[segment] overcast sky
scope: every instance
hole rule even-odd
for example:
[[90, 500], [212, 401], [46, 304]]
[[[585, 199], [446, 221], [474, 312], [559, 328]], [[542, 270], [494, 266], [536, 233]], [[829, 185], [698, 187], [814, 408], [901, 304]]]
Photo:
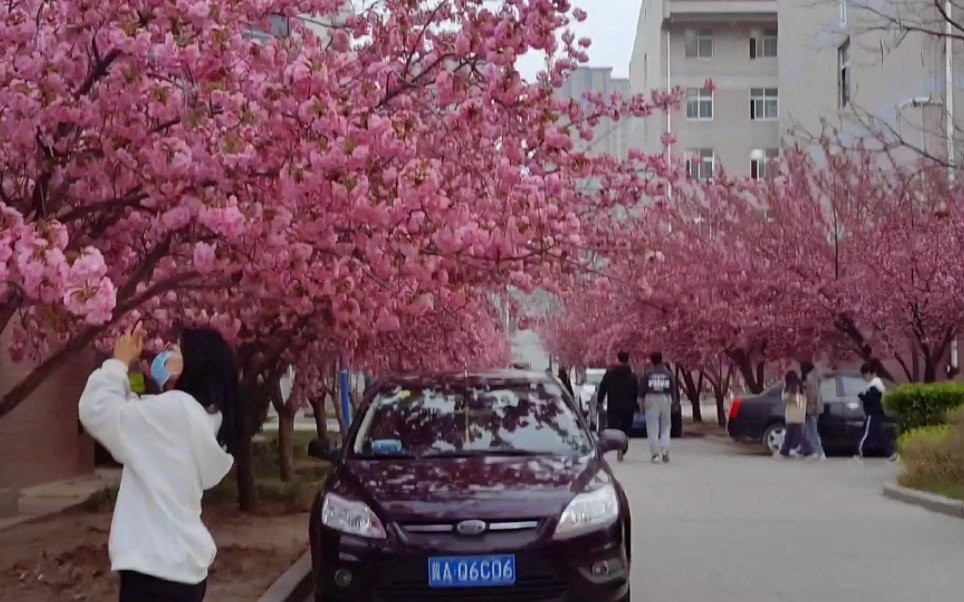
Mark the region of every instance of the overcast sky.
[[[589, 50], [589, 66], [612, 66], [614, 77], [628, 77], [628, 69], [633, 46], [637, 21], [642, 0], [574, 0], [573, 4], [585, 10], [588, 14], [587, 20], [581, 23], [574, 23], [573, 29], [578, 37], [590, 37], [593, 43]], [[520, 70], [527, 79], [531, 79], [542, 67], [543, 57], [531, 54], [521, 58], [519, 64]]]

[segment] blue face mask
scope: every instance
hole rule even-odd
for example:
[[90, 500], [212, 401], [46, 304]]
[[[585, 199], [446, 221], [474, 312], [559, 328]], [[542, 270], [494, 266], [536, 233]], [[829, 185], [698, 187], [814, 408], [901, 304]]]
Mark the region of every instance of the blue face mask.
[[167, 361], [172, 355], [172, 351], [164, 351], [156, 356], [152, 363], [150, 371], [152, 378], [162, 390], [172, 376], [167, 367]]

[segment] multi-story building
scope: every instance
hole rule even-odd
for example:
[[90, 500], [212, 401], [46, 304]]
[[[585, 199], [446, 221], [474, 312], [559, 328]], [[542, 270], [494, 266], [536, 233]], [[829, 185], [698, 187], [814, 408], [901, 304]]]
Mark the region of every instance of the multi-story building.
[[[631, 95], [629, 79], [612, 77], [612, 67], [578, 67], [557, 92], [557, 97], [582, 101], [586, 93], [598, 93], [606, 100], [616, 94], [627, 98]], [[589, 141], [576, 139], [577, 150], [587, 150], [592, 153], [605, 153], [620, 159], [627, 157], [631, 142], [631, 122], [627, 120], [614, 121], [608, 118], [602, 120], [594, 129], [593, 139]]]
[[[949, 129], [952, 137], [961, 124], [964, 94], [952, 92], [964, 85], [964, 57], [960, 43], [955, 43], [950, 66], [946, 61], [944, 30], [946, 23], [937, 11], [934, 0], [819, 0], [815, 2], [779, 0], [780, 55], [779, 86], [784, 99], [782, 121], [783, 133], [799, 139], [817, 137], [831, 127], [842, 145], [851, 145], [863, 140], [865, 144], [912, 147], [943, 160], [947, 154], [946, 124], [949, 119], [957, 125]], [[905, 153], [908, 157], [920, 156], [915, 153]]]
[[779, 80], [780, 43], [777, 0], [643, 0], [630, 65], [630, 80], [633, 93], [645, 93], [655, 89], [684, 88], [686, 96], [682, 106], [666, 115], [657, 115], [635, 122], [632, 135], [634, 144], [650, 152], [663, 151], [663, 134], [671, 134], [676, 140], [667, 151], [675, 157], [685, 156], [690, 174], [700, 179], [710, 178], [724, 169], [732, 175], [763, 177], [768, 159], [776, 155], [779, 148], [782, 89]]
[[[629, 69], [632, 93], [680, 87], [687, 93], [682, 107], [668, 115], [638, 121], [633, 127], [632, 143], [654, 153], [663, 149], [661, 136], [668, 132], [677, 139], [669, 152], [688, 157], [690, 173], [701, 179], [724, 170], [735, 176], [765, 176], [768, 160], [777, 155], [781, 143], [812, 141], [824, 133], [834, 134], [842, 145], [884, 139], [890, 147], [911, 146], [943, 160], [947, 156], [948, 142], [962, 125], [964, 93], [952, 94], [964, 84], [964, 44], [955, 41], [950, 63], [946, 60], [944, 22], [933, 0], [643, 0]], [[961, 157], [960, 140], [955, 140], [953, 159]]]

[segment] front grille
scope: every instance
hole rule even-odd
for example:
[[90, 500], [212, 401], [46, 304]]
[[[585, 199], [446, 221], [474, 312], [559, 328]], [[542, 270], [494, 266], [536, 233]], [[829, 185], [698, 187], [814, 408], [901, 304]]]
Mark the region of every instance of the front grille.
[[517, 581], [512, 587], [432, 589], [428, 583], [428, 557], [380, 562], [377, 567], [376, 598], [379, 602], [446, 602], [450, 601], [467, 602], [548, 602], [562, 599], [568, 591], [568, 586], [553, 566], [542, 557], [530, 554], [516, 554]]

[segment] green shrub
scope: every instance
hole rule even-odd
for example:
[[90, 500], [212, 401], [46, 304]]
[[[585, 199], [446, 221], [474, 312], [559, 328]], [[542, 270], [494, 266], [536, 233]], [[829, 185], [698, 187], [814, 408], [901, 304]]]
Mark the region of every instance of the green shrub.
[[947, 423], [961, 429], [961, 432], [964, 432], [964, 404], [951, 409], [947, 413]]
[[911, 384], [898, 387], [885, 395], [884, 403], [888, 414], [897, 420], [904, 433], [918, 428], [945, 423], [948, 410], [964, 404], [964, 383], [945, 382], [930, 384]]
[[[946, 424], [923, 427], [902, 435], [899, 441], [900, 454], [904, 464], [904, 470], [898, 479], [901, 485], [941, 493], [960, 491], [964, 488], [964, 424]], [[960, 412], [956, 409], [954, 415], [955, 420]]]

